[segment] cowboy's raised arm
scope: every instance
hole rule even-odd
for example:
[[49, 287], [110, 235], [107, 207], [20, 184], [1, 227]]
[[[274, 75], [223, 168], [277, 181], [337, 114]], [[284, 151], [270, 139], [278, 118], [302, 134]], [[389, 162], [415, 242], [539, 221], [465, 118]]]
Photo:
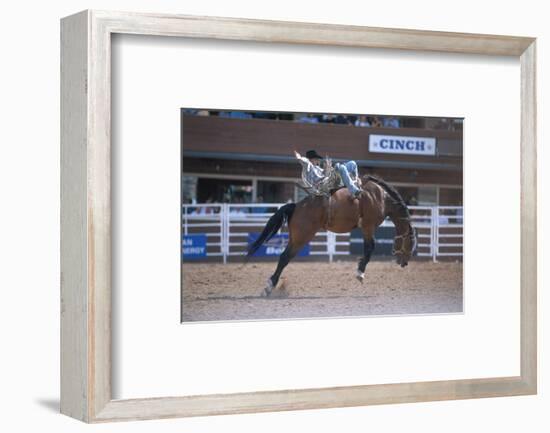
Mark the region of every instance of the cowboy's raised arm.
[[299, 162], [304, 165], [308, 166], [308, 165], [312, 163], [306, 158], [301, 156], [300, 153], [295, 150], [294, 149], [294, 153]]

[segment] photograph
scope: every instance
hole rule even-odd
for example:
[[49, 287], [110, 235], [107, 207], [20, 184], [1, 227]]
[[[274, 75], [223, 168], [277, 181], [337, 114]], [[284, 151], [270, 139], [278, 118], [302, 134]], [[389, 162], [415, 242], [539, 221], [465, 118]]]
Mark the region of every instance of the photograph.
[[363, 114], [245, 111], [225, 109], [181, 108], [181, 322], [359, 317], [390, 315], [463, 313], [463, 118]]

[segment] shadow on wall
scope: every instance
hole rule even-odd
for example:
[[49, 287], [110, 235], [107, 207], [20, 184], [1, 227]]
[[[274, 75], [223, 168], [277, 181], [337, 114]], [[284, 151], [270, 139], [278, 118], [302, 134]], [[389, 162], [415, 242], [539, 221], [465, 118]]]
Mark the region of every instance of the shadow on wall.
[[60, 402], [59, 398], [40, 398], [35, 400], [35, 403], [52, 412], [59, 413], [60, 413]]

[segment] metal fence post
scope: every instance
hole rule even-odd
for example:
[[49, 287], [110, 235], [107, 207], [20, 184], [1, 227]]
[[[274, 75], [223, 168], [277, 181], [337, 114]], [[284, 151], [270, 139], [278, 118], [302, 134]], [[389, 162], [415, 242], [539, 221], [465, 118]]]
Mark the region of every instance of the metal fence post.
[[335, 249], [335, 234], [327, 230], [327, 251], [329, 258], [329, 262], [332, 263], [333, 261], [333, 256]]
[[228, 208], [228, 204], [224, 203], [222, 206], [220, 211], [221, 215], [222, 234], [222, 238], [221, 243], [222, 247], [223, 263], [226, 264], [227, 262], [227, 258], [229, 251], [229, 221], [228, 219], [229, 215]]
[[184, 235], [188, 235], [188, 211], [187, 207], [182, 206], [183, 213], [184, 219]]
[[437, 256], [439, 248], [439, 238], [438, 234], [439, 226], [439, 207], [433, 206], [431, 210], [432, 218], [432, 234], [433, 252], [432, 250], [433, 257], [433, 263], [437, 262]]

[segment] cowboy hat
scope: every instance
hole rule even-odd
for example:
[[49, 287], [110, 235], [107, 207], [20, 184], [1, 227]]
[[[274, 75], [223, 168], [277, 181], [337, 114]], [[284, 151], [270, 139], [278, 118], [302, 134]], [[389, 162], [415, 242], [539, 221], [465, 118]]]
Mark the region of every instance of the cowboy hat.
[[323, 159], [323, 157], [318, 154], [315, 150], [308, 150], [305, 155], [307, 159]]

